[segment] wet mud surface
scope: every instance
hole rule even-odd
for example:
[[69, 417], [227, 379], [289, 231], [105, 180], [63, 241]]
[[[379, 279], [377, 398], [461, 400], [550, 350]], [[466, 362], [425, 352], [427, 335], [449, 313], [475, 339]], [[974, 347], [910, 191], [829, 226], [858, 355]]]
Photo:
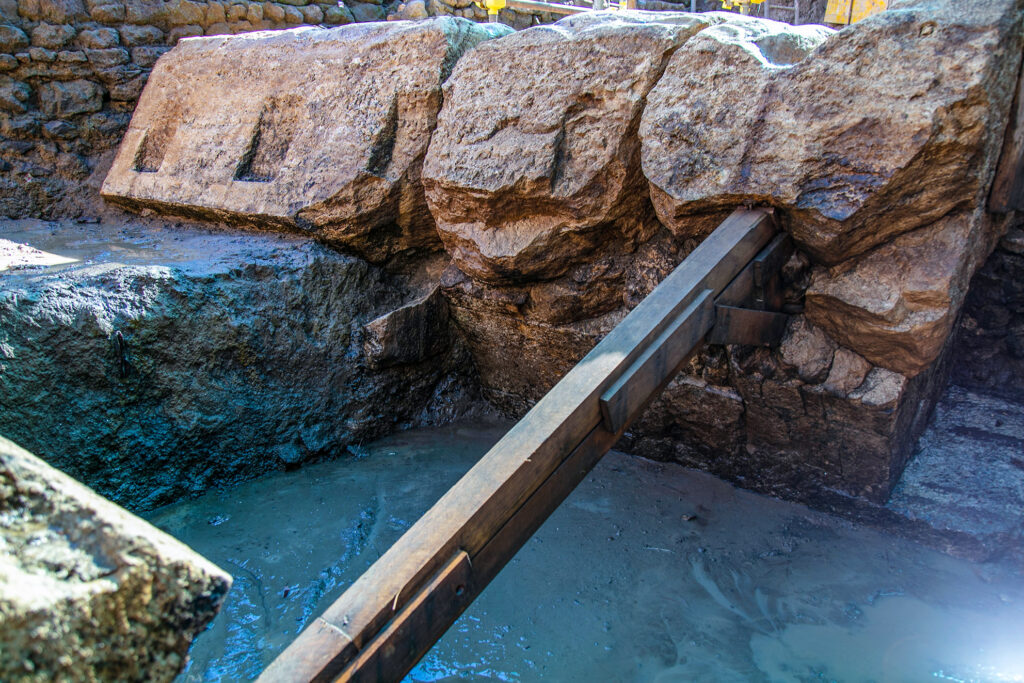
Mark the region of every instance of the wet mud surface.
[[[613, 453], [608, 455], [411, 674], [409, 681], [481, 679], [583, 681], [1021, 680], [1024, 672], [1024, 579], [1007, 565], [970, 563], [806, 508], [739, 490], [706, 474]], [[464, 423], [455, 426], [402, 433], [364, 447], [358, 457], [277, 474], [155, 511], [150, 519], [235, 575], [235, 584], [220, 617], [196, 642], [183, 681], [248, 679], [254, 676], [359, 575], [502, 434], [502, 424]]]

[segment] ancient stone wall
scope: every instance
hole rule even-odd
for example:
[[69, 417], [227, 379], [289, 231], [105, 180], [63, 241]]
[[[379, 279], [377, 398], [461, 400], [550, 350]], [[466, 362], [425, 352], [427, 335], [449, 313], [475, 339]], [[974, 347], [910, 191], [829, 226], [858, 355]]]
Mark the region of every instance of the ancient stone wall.
[[97, 181], [105, 174], [104, 155], [118, 145], [148, 76], [158, 58], [185, 36], [211, 35], [312, 24], [335, 25], [385, 17], [379, 3], [315, 3], [304, 0], [281, 2], [198, 2], [184, 0], [2, 0], [0, 6], [0, 215], [15, 217], [35, 215], [74, 215], [93, 210], [88, 201], [96, 194], [79, 191], [99, 169]]
[[[404, 2], [381, 0], [283, 0], [279, 2], [235, 0], [0, 0], [0, 217], [52, 217], [94, 215], [98, 210], [95, 191], [105, 174], [110, 153], [121, 140], [137, 100], [158, 58], [184, 37], [227, 34], [310, 25], [330, 26], [387, 19], [420, 19], [430, 16], [458, 16], [485, 22], [488, 15], [470, 0], [411, 0]], [[517, 29], [554, 22], [561, 17], [547, 12], [501, 10], [500, 22]], [[640, 6], [660, 10], [691, 7], [688, 1], [641, 0]], [[720, 9], [720, 1], [698, 0], [699, 12]], [[805, 23], [821, 19], [809, 8], [801, 19]]]
[[466, 350], [450, 337], [445, 318], [432, 314], [434, 301], [407, 278], [393, 277], [368, 263], [300, 238], [189, 226], [142, 224], [56, 225], [30, 220], [6, 227], [0, 245], [35, 243], [42, 253], [71, 254], [76, 261], [41, 273], [30, 267], [0, 274], [0, 432], [110, 499], [133, 510], [145, 510], [221, 486], [308, 461], [357, 453], [359, 446], [400, 428], [446, 421], [458, 415], [476, 395]]

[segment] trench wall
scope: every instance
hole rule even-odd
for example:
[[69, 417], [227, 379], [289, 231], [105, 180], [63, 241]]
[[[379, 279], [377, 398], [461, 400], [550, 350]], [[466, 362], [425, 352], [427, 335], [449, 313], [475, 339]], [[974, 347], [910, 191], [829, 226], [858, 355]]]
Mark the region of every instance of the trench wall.
[[1024, 228], [1012, 228], [974, 278], [957, 331], [955, 353], [958, 360], [952, 367], [951, 381], [961, 386], [1024, 403], [1024, 384], [1020, 381], [1024, 375]]

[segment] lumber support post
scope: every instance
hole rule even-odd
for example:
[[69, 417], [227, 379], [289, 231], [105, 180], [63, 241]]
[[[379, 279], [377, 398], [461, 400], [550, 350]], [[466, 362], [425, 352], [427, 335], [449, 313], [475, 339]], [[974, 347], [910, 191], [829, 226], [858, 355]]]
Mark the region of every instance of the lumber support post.
[[[762, 314], [777, 294], [771, 278], [787, 257], [788, 238], [778, 239], [770, 209], [738, 209], [707, 238], [684, 261], [544, 397], [501, 440], [332, 605], [297, 637], [258, 679], [265, 683], [284, 681], [400, 681], [622, 435], [630, 423], [669, 382], [717, 324], [716, 305], [726, 311], [727, 327], [733, 330], [738, 314], [729, 310], [753, 301]], [[767, 338], [763, 329], [756, 338]]]

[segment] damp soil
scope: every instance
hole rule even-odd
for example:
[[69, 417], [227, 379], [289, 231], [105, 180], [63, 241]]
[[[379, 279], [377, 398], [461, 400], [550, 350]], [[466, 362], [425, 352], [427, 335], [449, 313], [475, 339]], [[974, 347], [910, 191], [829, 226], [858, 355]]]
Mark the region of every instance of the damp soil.
[[[507, 681], [1014, 681], [1024, 681], [1024, 578], [1007, 565], [972, 563], [799, 506], [743, 491], [703, 473], [612, 452], [596, 468], [408, 677], [412, 681], [483, 679]], [[251, 680], [494, 443], [508, 426], [491, 422], [469, 422], [447, 427], [404, 432], [359, 449], [349, 458], [277, 474], [154, 511], [148, 518], [233, 574], [236, 581], [217, 620], [196, 640], [182, 681]]]

